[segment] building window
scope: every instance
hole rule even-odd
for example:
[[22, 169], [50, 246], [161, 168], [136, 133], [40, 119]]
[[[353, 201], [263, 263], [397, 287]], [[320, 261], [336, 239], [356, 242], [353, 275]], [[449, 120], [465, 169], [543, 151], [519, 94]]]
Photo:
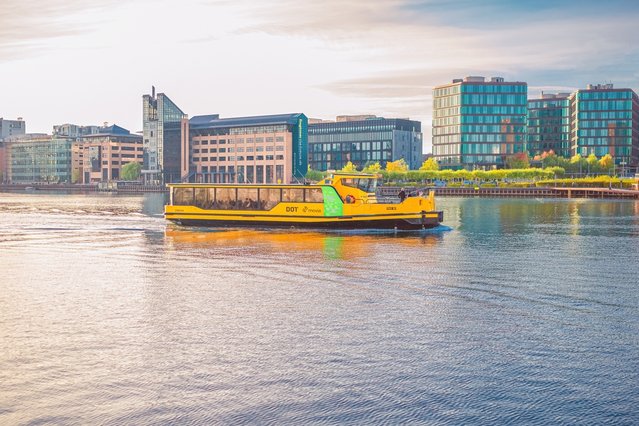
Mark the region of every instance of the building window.
[[260, 184], [263, 183], [264, 183], [264, 166], [260, 165], [256, 166], [256, 183]]

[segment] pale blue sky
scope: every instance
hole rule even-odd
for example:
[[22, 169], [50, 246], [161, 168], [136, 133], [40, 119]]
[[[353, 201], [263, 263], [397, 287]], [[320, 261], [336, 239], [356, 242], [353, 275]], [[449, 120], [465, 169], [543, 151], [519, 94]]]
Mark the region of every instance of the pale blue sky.
[[546, 91], [569, 90], [591, 83], [611, 82], [620, 87], [639, 88], [639, 2], [626, 0], [584, 1], [552, 0], [528, 1], [412, 0], [364, 1], [325, 0], [320, 2], [227, 0], [65, 0], [3, 0], [0, 12], [0, 116], [7, 118], [24, 117], [29, 132], [50, 132], [53, 125], [67, 122], [86, 124], [116, 123], [133, 131], [141, 130], [141, 95], [150, 92], [151, 85], [168, 94], [188, 115], [216, 113], [226, 116], [303, 112], [310, 117], [331, 118], [340, 114], [365, 113], [422, 120], [426, 139], [430, 141], [431, 87], [468, 75], [504, 76], [507, 80], [528, 81], [530, 96]]

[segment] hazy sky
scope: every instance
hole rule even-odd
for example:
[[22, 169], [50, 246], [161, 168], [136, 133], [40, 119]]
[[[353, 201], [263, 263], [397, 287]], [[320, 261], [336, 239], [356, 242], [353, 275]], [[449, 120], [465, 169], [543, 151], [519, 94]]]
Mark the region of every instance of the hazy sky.
[[558, 0], [517, 1], [495, 0], [389, 0], [385, 1], [335, 0], [310, 1], [288, 0], [174, 0], [0, 0], [0, 117], [26, 119], [28, 132], [50, 132], [53, 125], [65, 123], [88, 124], [115, 123], [136, 132], [142, 128], [142, 94], [149, 93], [153, 84], [190, 115], [217, 113], [224, 117], [295, 112], [304, 112], [308, 117], [331, 118], [340, 114], [373, 114], [422, 120], [426, 141], [430, 142], [432, 87], [466, 75], [498, 76], [529, 83], [529, 97], [544, 91], [570, 90], [590, 83], [611, 82], [618, 87], [639, 88], [639, 0], [578, 1]]

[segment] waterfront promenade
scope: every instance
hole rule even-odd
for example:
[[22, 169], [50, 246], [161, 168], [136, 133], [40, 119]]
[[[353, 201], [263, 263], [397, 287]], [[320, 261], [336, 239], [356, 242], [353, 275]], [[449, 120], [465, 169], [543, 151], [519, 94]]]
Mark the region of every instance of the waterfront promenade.
[[41, 191], [64, 192], [84, 193], [93, 192], [106, 192], [129, 193], [145, 193], [168, 192], [167, 188], [162, 185], [127, 185], [123, 186], [109, 185], [94, 185], [72, 184], [0, 184], [0, 192]]
[[[541, 197], [550, 198], [595, 198], [618, 199], [639, 199], [639, 191], [635, 190], [611, 188], [550, 187], [507, 188], [491, 187], [438, 187], [434, 188], [428, 187], [421, 188], [425, 193], [430, 189], [434, 189], [436, 196], [478, 197], [513, 197], [517, 198], [528, 197], [537, 198]], [[4, 184], [0, 186], [0, 191], [17, 192], [27, 191], [84, 192], [142, 193], [169, 192], [165, 186], [157, 185], [129, 185], [121, 187], [114, 186], [102, 187], [94, 185], [56, 184], [33, 185], [23, 184]], [[378, 190], [378, 195], [387, 198], [396, 197], [401, 187], [383, 187]]]
[[[436, 196], [478, 197], [506, 197], [523, 198], [527, 197], [536, 198], [586, 198], [639, 199], [639, 191], [635, 190], [631, 190], [610, 188], [590, 188], [568, 187], [538, 187], [516, 188], [482, 187], [437, 187], [436, 188], [426, 187], [410, 191], [415, 192], [421, 190], [425, 192], [431, 189], [435, 191]], [[382, 187], [379, 194], [384, 197], [396, 197], [401, 187]]]

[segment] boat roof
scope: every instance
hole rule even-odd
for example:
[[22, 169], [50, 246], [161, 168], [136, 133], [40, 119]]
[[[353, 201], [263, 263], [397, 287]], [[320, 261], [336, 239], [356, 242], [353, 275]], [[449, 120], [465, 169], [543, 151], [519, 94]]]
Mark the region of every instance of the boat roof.
[[166, 187], [217, 187], [240, 188], [303, 188], [312, 187], [331, 186], [324, 184], [250, 184], [220, 183], [168, 183]]
[[377, 178], [380, 176], [377, 174], [375, 174], [356, 172], [351, 173], [347, 172], [331, 172], [332, 176], [343, 177], [364, 178]]

